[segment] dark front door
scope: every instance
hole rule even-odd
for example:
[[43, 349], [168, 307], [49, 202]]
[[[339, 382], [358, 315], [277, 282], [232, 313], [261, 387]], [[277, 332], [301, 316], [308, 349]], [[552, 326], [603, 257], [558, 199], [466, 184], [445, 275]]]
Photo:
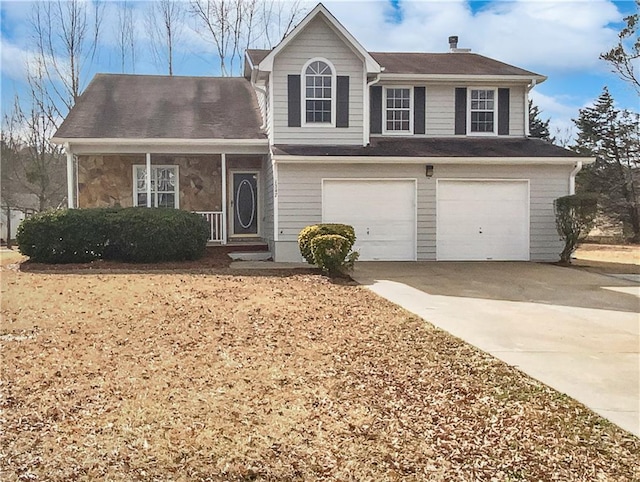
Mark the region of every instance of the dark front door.
[[258, 172], [232, 172], [232, 178], [233, 194], [231, 200], [231, 210], [233, 214], [232, 223], [232, 234], [238, 236], [256, 236], [258, 233]]

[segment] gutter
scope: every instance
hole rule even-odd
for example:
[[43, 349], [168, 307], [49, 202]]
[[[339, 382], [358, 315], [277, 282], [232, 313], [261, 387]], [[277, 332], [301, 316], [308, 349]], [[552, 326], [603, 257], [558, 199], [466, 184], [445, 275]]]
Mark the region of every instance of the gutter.
[[537, 79], [532, 77], [530, 84], [527, 85], [525, 93], [526, 95], [525, 102], [526, 100], [526, 105], [524, 111], [524, 116], [525, 136], [528, 137], [530, 136], [530, 129], [529, 118], [530, 114], [529, 109], [529, 94], [532, 89], [537, 85]]
[[[574, 165], [577, 161], [572, 157], [441, 157], [421, 156], [417, 157], [387, 156], [311, 156], [280, 155], [276, 154], [271, 157], [276, 164], [329, 164], [333, 163], [348, 164], [401, 164], [410, 165], [421, 164], [458, 165], [462, 164], [467, 165]], [[595, 159], [584, 159], [577, 164], [592, 163]]]
[[569, 179], [569, 194], [574, 196], [575, 192], [575, 178], [578, 173], [582, 168], [583, 166], [583, 162], [581, 161], [577, 161], [575, 168], [571, 171]]
[[231, 145], [254, 146], [267, 146], [269, 143], [268, 139], [230, 139], [216, 138], [192, 139], [170, 138], [74, 138], [52, 137], [51, 142], [55, 144], [64, 145], [64, 143], [102, 146], [107, 145], [130, 146], [137, 146], [145, 144], [164, 146], [220, 146]]
[[[365, 96], [364, 101], [363, 111], [365, 115], [363, 121], [364, 125], [363, 134], [363, 147], [366, 147], [370, 142], [370, 114], [371, 116], [370, 107], [370, 87], [380, 81], [381, 73], [377, 73], [375, 77], [372, 81], [366, 83], [364, 92]], [[365, 81], [367, 72], [365, 67], [364, 75]]]

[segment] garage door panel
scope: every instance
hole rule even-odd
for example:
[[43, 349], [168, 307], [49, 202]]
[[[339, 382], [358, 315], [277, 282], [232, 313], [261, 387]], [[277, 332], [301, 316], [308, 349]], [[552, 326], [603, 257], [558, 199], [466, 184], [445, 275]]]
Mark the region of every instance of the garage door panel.
[[437, 260], [529, 260], [528, 182], [524, 181], [503, 181], [441, 180], [438, 183], [437, 218]]
[[335, 222], [353, 225], [357, 237], [354, 249], [359, 252], [361, 260], [415, 260], [415, 182], [407, 180], [324, 180], [323, 185], [323, 222]]

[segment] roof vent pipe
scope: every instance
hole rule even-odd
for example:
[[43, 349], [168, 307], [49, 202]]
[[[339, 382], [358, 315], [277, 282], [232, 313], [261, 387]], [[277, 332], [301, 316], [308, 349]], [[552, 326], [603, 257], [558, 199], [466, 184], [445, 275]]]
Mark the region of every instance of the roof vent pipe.
[[449, 36], [448, 40], [449, 42], [449, 46], [452, 51], [456, 49], [457, 49], [458, 41], [458, 36]]

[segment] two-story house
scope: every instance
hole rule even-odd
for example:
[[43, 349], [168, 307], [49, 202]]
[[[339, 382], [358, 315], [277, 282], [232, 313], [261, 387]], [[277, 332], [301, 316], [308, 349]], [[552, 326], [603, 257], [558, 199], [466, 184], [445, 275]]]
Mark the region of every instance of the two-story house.
[[562, 245], [556, 232], [552, 200], [573, 192], [574, 178], [584, 162], [593, 161], [528, 135], [528, 93], [544, 76], [457, 48], [457, 37], [451, 37], [448, 53], [369, 52], [320, 4], [273, 50], [247, 50], [243, 78], [179, 77], [133, 75], [96, 75], [53, 138], [67, 149], [70, 207], [123, 206], [160, 206], [202, 212], [211, 222], [211, 241], [223, 243], [249, 239], [266, 240], [276, 261], [299, 261], [297, 235], [306, 225], [323, 222], [340, 222], [354, 225], [362, 260], [556, 260]]

